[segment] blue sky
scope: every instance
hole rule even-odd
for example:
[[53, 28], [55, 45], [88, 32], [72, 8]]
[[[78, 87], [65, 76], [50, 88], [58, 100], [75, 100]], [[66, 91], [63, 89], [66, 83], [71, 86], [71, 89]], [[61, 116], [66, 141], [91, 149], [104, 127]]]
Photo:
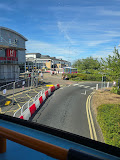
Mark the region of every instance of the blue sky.
[[28, 39], [28, 42], [26, 42], [26, 46], [27, 52], [37, 52], [46, 55], [54, 56], [58, 58], [62, 58], [68, 60], [72, 62], [76, 60], [81, 58], [85, 58], [91, 56], [95, 58], [105, 57], [113, 52], [114, 46], [118, 48], [120, 37], [120, 0], [67, 0], [6, 0], [0, 0], [0, 25], [14, 30], [20, 33]]

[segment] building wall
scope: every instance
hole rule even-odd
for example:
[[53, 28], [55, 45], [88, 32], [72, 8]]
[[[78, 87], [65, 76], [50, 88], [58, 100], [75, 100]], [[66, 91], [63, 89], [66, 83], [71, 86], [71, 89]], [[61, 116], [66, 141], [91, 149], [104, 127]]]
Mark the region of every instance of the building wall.
[[46, 67], [51, 69], [51, 61], [47, 62], [46, 63]]
[[3, 50], [0, 50], [0, 57], [5, 57], [5, 50], [1, 49]]
[[14, 65], [9, 64], [5, 65], [0, 65], [0, 79], [3, 80], [9, 80], [7, 79], [12, 80], [19, 79], [19, 76], [20, 70], [18, 65]]
[[25, 64], [26, 60], [25, 55], [25, 51], [22, 51], [18, 50], [18, 63], [21, 64]]
[[[0, 29], [0, 33], [1, 35], [0, 36], [4, 38], [1, 39], [0, 37], [0, 43], [1, 45], [5, 45], [8, 46], [8, 45], [12, 46], [12, 43], [13, 45], [16, 38], [17, 40], [17, 41], [16, 45], [13, 46], [16, 46], [17, 44], [17, 47], [21, 48], [25, 48], [25, 40], [23, 38], [16, 34], [10, 31], [2, 29]], [[11, 38], [11, 43], [9, 43], [10, 41]]]
[[57, 68], [61, 68], [61, 64], [57, 64]]
[[[3, 48], [4, 49], [0, 50], [0, 80], [4, 80], [5, 79], [6, 81], [10, 80], [14, 80], [19, 78], [20, 68], [18, 67], [24, 66], [26, 61], [25, 56], [25, 50], [19, 50], [19, 48], [21, 48], [25, 49], [25, 41], [24, 37], [23, 37], [20, 35], [11, 31], [3, 29], [4, 28], [0, 28], [0, 45], [7, 46], [10, 50], [13, 46], [14, 47], [18, 48], [18, 50], [16, 50], [16, 57], [15, 55], [10, 57], [7, 57], [6, 50], [3, 46]], [[11, 53], [11, 50], [10, 51]]]

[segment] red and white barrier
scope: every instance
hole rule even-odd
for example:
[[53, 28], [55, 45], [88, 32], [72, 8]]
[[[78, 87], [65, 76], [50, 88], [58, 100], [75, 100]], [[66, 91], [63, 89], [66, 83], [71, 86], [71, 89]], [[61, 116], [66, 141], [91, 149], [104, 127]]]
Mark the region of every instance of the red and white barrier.
[[57, 85], [50, 87], [47, 91], [46, 89], [45, 93], [42, 94], [35, 102], [36, 103], [34, 103], [22, 113], [23, 114], [19, 117], [20, 119], [29, 120], [29, 119], [35, 112], [45, 100], [47, 98], [49, 97], [47, 96], [50, 96], [52, 92], [56, 91], [55, 90], [60, 88], [60, 86], [58, 83]]

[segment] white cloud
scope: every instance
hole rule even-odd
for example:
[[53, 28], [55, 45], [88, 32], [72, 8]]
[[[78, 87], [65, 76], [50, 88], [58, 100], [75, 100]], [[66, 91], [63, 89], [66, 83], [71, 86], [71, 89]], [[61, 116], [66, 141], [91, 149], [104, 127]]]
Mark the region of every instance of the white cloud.
[[26, 42], [27, 53], [28, 52], [35, 53], [39, 53], [43, 54], [43, 53], [51, 56], [60, 57], [64, 57], [64, 59], [68, 60], [68, 58], [76, 57], [79, 56], [80, 53], [83, 53], [83, 51], [77, 51], [77, 48], [76, 50], [71, 48], [66, 48], [52, 44], [44, 42], [34, 40], [30, 40]]
[[59, 31], [63, 33], [65, 38], [67, 39], [70, 44], [74, 44], [74, 42], [70, 37], [67, 32], [67, 26], [66, 26], [61, 22], [60, 21], [57, 23], [58, 29], [61, 30]]
[[86, 42], [88, 46], [95, 46], [106, 43], [112, 41], [110, 40], [98, 40], [94, 41], [91, 41], [87, 43], [88, 42]]
[[108, 10], [103, 9], [98, 12], [102, 15], [113, 16], [120, 16], [120, 11]]

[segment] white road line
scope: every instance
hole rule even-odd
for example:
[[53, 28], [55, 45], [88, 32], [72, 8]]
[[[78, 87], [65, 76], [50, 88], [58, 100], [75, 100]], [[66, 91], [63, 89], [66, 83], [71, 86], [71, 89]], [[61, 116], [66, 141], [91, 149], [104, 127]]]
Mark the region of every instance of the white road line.
[[73, 84], [73, 86], [76, 86], [80, 84], [78, 84]]
[[81, 93], [81, 94], [86, 95], [86, 91], [85, 89], [85, 93]]
[[92, 87], [89, 89], [96, 89], [96, 87]]
[[87, 88], [91, 86], [86, 86], [83, 88]]
[[79, 85], [79, 87], [85, 86], [83, 85]]

